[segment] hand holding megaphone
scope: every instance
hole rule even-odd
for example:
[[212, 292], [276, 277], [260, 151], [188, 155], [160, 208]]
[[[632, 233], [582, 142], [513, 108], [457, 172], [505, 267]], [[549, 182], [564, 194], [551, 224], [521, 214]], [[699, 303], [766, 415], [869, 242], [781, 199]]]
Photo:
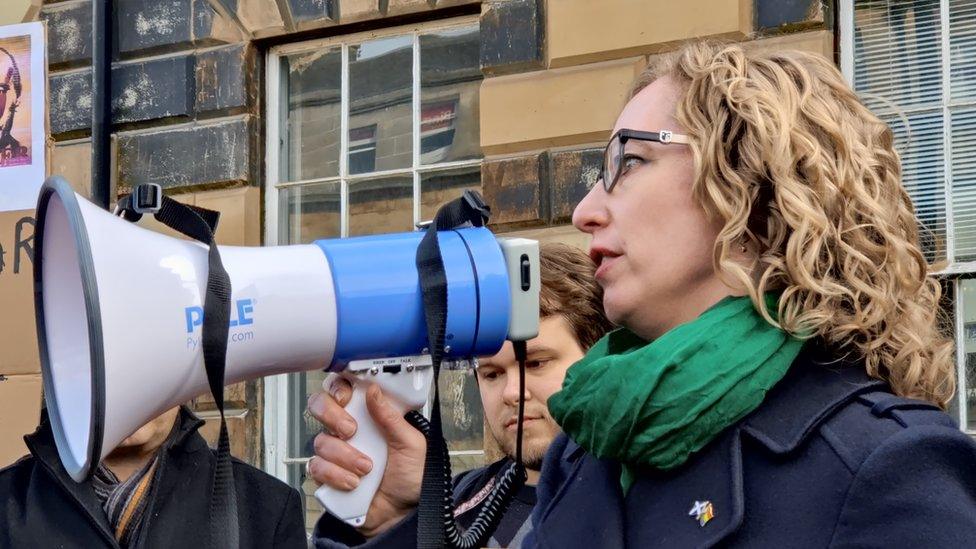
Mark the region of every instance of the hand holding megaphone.
[[[418, 504], [425, 461], [426, 441], [423, 435], [406, 421], [397, 405], [384, 395], [381, 389], [374, 385], [364, 395], [369, 415], [383, 435], [388, 447], [388, 454], [383, 475], [364, 522], [358, 529], [369, 538], [378, 534], [408, 515]], [[319, 434], [315, 439], [315, 456], [309, 461], [308, 472], [316, 483], [342, 491], [355, 490], [363, 477], [373, 469], [373, 460], [355, 448], [349, 441], [354, 436], [359, 425], [346, 409], [353, 397], [353, 388], [348, 381], [336, 375], [334, 380], [328, 380], [322, 385], [330, 390], [317, 393], [310, 398], [308, 410], [329, 432]]]

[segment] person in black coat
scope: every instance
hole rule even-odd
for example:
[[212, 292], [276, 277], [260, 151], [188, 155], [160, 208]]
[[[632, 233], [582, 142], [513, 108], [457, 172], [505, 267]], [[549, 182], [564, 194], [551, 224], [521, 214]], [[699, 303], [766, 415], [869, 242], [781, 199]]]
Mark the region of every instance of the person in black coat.
[[[153, 459], [148, 471], [128, 470], [121, 451], [111, 469], [99, 469], [106, 475], [78, 484], [70, 478], [59, 460], [50, 423], [45, 419], [34, 433], [24, 437], [31, 454], [0, 471], [0, 548], [119, 548], [206, 547], [207, 543], [211, 480], [216, 458], [198, 431], [203, 422], [184, 406], [164, 414], [122, 443], [130, 448], [153, 446]], [[301, 501], [298, 492], [277, 479], [234, 458], [232, 464], [237, 500], [240, 548], [307, 548]], [[124, 516], [121, 521], [109, 519], [107, 499], [98, 494], [102, 489], [117, 496], [122, 493], [130, 499]], [[121, 478], [136, 480], [143, 475], [145, 495], [136, 487], [131, 491], [113, 490], [118, 484], [115, 470]], [[136, 529], [125, 528], [135, 514], [143, 518]], [[154, 446], [153, 441], [159, 432], [163, 435]]]
[[[574, 211], [573, 224], [592, 238], [590, 249], [608, 318], [618, 326], [568, 370], [562, 389], [548, 399], [548, 408], [564, 432], [544, 459], [530, 531], [522, 547], [652, 548], [677, 547], [967, 547], [976, 544], [976, 445], [943, 411], [955, 392], [953, 341], [939, 327], [940, 285], [929, 273], [912, 204], [901, 178], [901, 167], [890, 128], [861, 104], [831, 61], [796, 50], [765, 52], [736, 45], [694, 42], [663, 58], [640, 75], [606, 146], [601, 177]], [[413, 474], [422, 452], [390, 433], [400, 459], [387, 469], [379, 490], [397, 490], [396, 477]]]

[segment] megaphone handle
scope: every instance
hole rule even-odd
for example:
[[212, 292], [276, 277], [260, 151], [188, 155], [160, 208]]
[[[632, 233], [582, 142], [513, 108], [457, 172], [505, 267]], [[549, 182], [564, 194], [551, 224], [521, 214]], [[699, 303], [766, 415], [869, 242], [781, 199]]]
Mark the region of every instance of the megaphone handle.
[[388, 450], [385, 438], [369, 414], [366, 404], [366, 392], [371, 384], [378, 383], [391, 404], [399, 409], [401, 413], [422, 408], [429, 394], [432, 369], [428, 367], [397, 374], [386, 373], [358, 375], [343, 372], [341, 376], [351, 382], [353, 389], [352, 397], [346, 409], [358, 423], [357, 433], [348, 440], [349, 444], [371, 458], [373, 462], [373, 469], [362, 478], [359, 485], [353, 491], [344, 491], [324, 485], [316, 490], [315, 497], [328, 512], [354, 527], [360, 527], [365, 521], [367, 512], [384, 474], [387, 462]]

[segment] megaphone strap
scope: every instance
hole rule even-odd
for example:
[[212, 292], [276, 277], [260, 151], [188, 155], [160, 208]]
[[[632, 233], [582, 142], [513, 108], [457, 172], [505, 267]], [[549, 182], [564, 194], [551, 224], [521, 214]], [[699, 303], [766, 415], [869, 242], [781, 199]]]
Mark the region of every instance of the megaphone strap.
[[427, 452], [418, 511], [417, 547], [424, 549], [483, 547], [493, 532], [513, 495], [525, 480], [524, 468], [517, 460], [505, 473], [489, 497], [489, 502], [467, 532], [461, 532], [454, 520], [451, 476], [450, 457], [443, 435], [440, 407], [438, 377], [445, 350], [445, 337], [448, 312], [447, 280], [438, 239], [438, 231], [445, 231], [465, 226], [483, 227], [490, 217], [490, 210], [478, 193], [466, 190], [463, 196], [442, 206], [435, 215], [417, 249], [416, 261], [422, 294], [428, 338], [434, 373], [434, 394], [430, 422], [425, 422], [416, 414], [409, 418], [427, 437]]
[[208, 246], [208, 275], [203, 306], [202, 342], [204, 361], [209, 387], [220, 414], [220, 430], [216, 452], [216, 462], [211, 490], [209, 528], [209, 547], [216, 548], [239, 547], [239, 535], [237, 505], [230, 454], [230, 446], [224, 411], [224, 382], [230, 314], [231, 282], [222, 262], [214, 237], [219, 219], [219, 212], [186, 205], [164, 195], [157, 185], [140, 185], [130, 194], [120, 200], [117, 211], [126, 220], [137, 221], [145, 213], [152, 213], [157, 220], [171, 228]]

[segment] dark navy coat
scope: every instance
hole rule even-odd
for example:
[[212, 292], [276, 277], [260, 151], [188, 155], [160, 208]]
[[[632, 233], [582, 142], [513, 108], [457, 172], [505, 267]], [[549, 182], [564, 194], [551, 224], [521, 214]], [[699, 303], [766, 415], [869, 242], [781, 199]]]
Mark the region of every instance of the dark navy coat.
[[[867, 377], [862, 366], [840, 363], [824, 364], [805, 351], [755, 412], [727, 430], [678, 469], [667, 472], [641, 470], [626, 497], [621, 493], [619, 464], [591, 456], [562, 434], [549, 449], [537, 490], [538, 503], [533, 515], [534, 529], [524, 546], [549, 548], [766, 547], [908, 548], [939, 547], [976, 547], [976, 444], [945, 414], [929, 403], [895, 397], [883, 383]], [[714, 516], [702, 526], [694, 507], [701, 511], [709, 501]]]

